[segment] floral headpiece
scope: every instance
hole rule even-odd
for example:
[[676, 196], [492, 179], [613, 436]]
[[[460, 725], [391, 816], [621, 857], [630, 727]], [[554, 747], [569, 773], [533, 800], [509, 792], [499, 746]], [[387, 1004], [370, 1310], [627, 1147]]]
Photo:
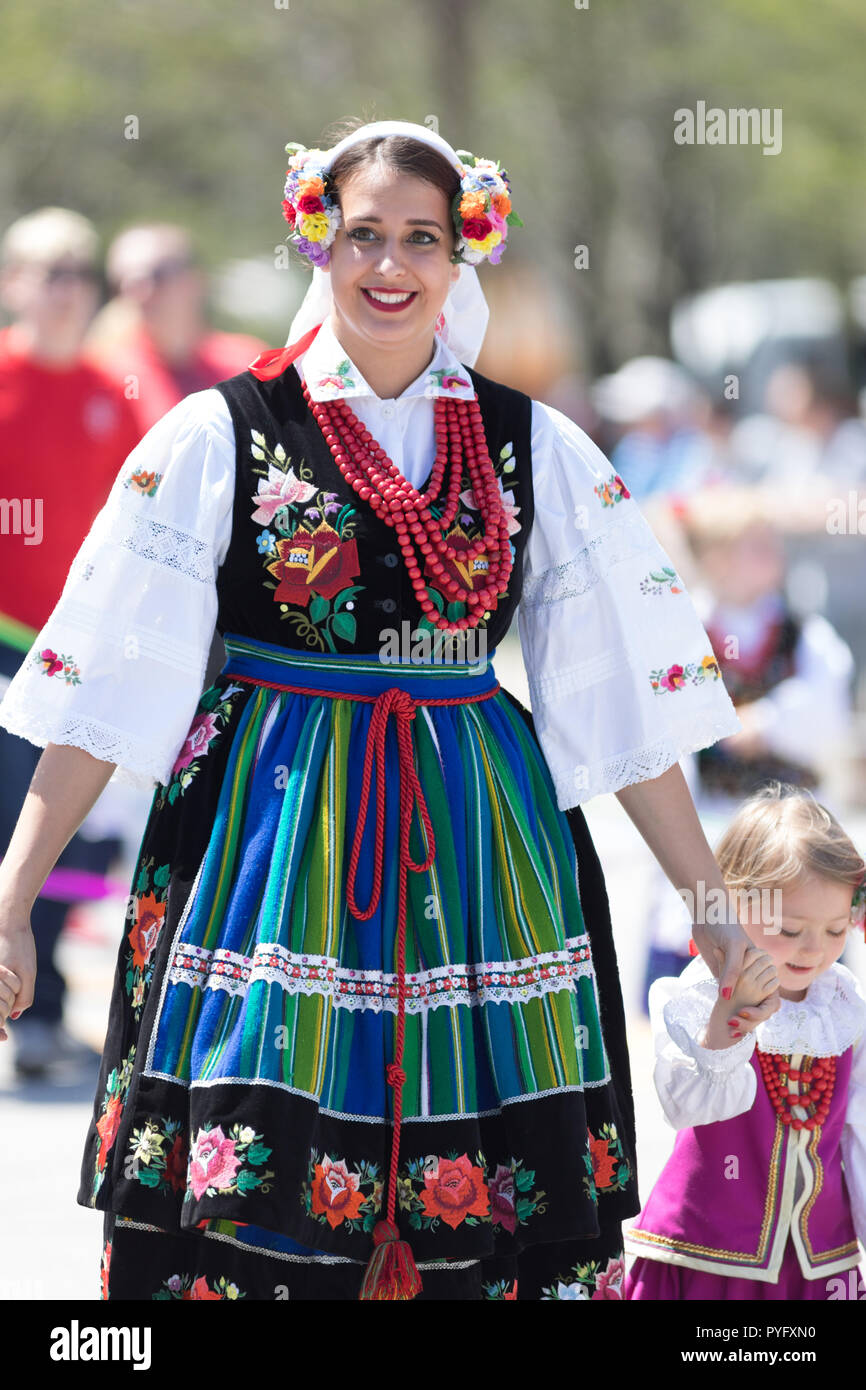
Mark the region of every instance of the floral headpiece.
[[864, 930], [864, 936], [866, 936], [866, 876], [856, 888], [852, 897], [851, 910], [851, 920], [852, 924]]
[[[512, 209], [508, 175], [495, 163], [462, 150], [455, 152], [454, 166], [460, 174], [460, 188], [452, 201], [451, 212], [456, 235], [452, 262], [476, 265], [486, 258], [493, 264], [498, 263], [504, 250], [508, 225], [523, 226], [522, 220]], [[334, 155], [334, 150], [308, 149], [295, 141], [285, 146], [289, 157], [282, 211], [291, 229], [290, 240], [317, 266], [326, 266], [330, 259], [330, 247], [342, 220], [329, 167]]]

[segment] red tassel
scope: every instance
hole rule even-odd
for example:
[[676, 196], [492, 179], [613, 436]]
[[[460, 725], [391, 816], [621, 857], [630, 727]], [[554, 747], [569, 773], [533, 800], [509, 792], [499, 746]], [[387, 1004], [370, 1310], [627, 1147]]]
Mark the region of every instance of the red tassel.
[[396, 1225], [387, 1220], [380, 1220], [373, 1229], [374, 1250], [366, 1270], [359, 1297], [361, 1301], [412, 1300], [421, 1290], [422, 1282], [414, 1261], [410, 1245], [401, 1239]]
[[693, 939], [690, 938], [689, 943], [689, 954], [692, 958], [696, 956], [700, 953], [699, 949]]

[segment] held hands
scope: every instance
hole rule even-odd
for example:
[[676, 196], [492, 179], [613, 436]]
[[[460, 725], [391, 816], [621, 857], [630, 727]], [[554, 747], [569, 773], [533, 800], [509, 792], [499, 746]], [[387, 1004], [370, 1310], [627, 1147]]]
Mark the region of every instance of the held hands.
[[[699, 1045], [715, 1050], [730, 1046], [778, 1010], [780, 1003], [776, 970], [770, 955], [751, 945], [745, 952], [742, 969], [729, 999], [722, 998], [721, 992], [711, 1013], [704, 1036]], [[718, 948], [714, 948], [719, 958], [723, 954]]]
[[8, 1040], [6, 1022], [9, 1017], [15, 1018], [33, 1003], [36, 970], [36, 956], [33, 936], [26, 914], [22, 923], [20, 913], [0, 906], [0, 1041]]

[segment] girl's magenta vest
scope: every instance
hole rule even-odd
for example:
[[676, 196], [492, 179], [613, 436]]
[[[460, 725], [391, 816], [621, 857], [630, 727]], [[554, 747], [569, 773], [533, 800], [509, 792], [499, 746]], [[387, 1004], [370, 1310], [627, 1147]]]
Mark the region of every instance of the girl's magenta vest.
[[757, 1074], [756, 1097], [751, 1109], [733, 1118], [679, 1131], [672, 1155], [628, 1236], [628, 1249], [635, 1254], [709, 1272], [775, 1283], [790, 1231], [804, 1277], [812, 1281], [858, 1265], [859, 1254], [842, 1167], [841, 1143], [852, 1062], [851, 1047], [837, 1059], [835, 1085], [827, 1119], [818, 1129], [796, 1131], [780, 1122], [767, 1093], [756, 1054], [751, 1059]]

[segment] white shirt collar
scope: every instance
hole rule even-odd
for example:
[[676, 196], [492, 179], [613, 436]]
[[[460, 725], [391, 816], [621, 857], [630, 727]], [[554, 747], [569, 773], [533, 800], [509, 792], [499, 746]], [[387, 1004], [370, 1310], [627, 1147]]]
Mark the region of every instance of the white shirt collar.
[[[359, 371], [335, 336], [329, 319], [325, 319], [310, 347], [296, 361], [313, 400], [324, 401], [340, 398], [367, 396], [380, 399]], [[431, 362], [395, 399], [403, 399], [421, 396], [432, 397], [441, 396], [469, 400], [474, 398], [475, 392], [468, 372], [437, 334], [434, 338], [436, 349]]]

